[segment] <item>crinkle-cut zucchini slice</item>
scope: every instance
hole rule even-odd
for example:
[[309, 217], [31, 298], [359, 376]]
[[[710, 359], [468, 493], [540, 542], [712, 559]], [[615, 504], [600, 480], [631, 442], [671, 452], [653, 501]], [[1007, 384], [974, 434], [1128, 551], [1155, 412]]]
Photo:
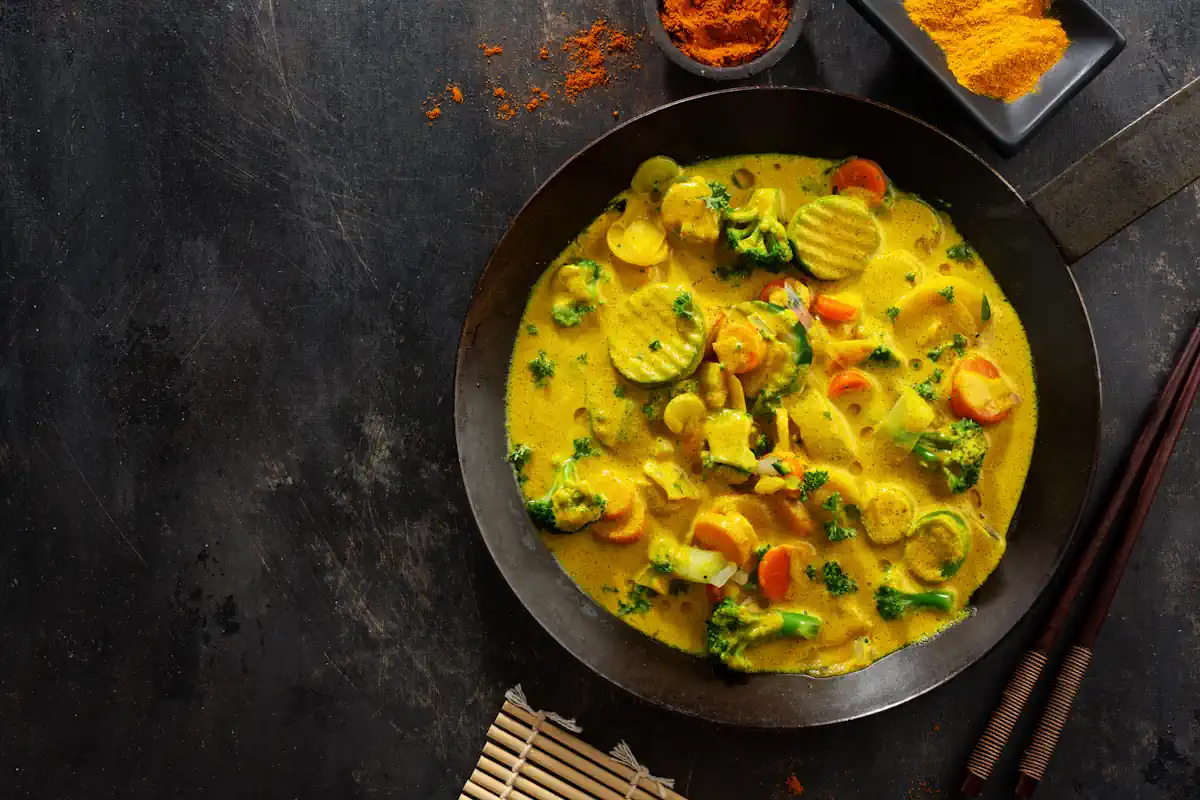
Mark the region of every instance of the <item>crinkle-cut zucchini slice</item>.
[[865, 203], [854, 197], [834, 195], [820, 198], [801, 207], [793, 217], [788, 228], [788, 234], [800, 263], [814, 277], [821, 280], [839, 280], [862, 272], [881, 246], [882, 234], [879, 225]]
[[682, 315], [676, 311], [676, 301], [687, 289], [660, 283], [641, 287], [610, 310], [606, 321], [611, 361], [616, 369], [630, 381], [643, 386], [657, 386], [685, 378], [693, 372], [700, 362], [706, 345], [706, 333], [703, 314], [694, 306], [689, 313]]

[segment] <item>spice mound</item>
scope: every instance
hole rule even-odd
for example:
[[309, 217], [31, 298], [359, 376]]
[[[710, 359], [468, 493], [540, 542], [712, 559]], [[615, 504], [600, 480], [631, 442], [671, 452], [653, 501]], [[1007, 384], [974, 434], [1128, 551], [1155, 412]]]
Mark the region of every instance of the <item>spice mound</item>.
[[690, 58], [702, 64], [721, 67], [736, 66], [757, 58], [775, 45], [788, 27], [791, 11], [789, 0], [664, 0], [660, 16], [665, 29], [679, 49]]
[[1042, 76], [1061, 59], [1070, 43], [1059, 21], [1044, 16], [1044, 6], [1041, 0], [905, 0], [905, 8], [911, 19], [931, 37], [945, 53], [948, 67], [961, 85], [974, 93], [1010, 102], [1018, 99], [1034, 90]]

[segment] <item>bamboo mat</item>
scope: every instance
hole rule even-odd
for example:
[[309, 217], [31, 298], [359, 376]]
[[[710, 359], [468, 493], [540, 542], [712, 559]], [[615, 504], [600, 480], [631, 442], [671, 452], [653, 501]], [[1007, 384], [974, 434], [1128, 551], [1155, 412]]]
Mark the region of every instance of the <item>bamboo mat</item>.
[[623, 740], [607, 755], [572, 735], [583, 731], [574, 721], [553, 713], [532, 710], [519, 685], [506, 692], [506, 701], [488, 731], [488, 741], [458, 800], [687, 800], [672, 790], [674, 780], [654, 777], [637, 760]]

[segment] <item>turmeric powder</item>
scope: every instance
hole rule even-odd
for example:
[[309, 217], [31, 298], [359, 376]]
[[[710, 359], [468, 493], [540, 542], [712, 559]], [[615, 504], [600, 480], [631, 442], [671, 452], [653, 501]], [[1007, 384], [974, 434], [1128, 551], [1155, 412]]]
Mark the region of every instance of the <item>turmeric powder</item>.
[[944, 52], [948, 67], [960, 84], [974, 93], [1010, 102], [1014, 101], [1034, 90], [1042, 76], [1061, 59], [1069, 43], [1061, 23], [1043, 16], [1044, 8], [1042, 0], [905, 0], [905, 8], [910, 18], [932, 38]]
[[760, 56], [776, 44], [788, 27], [791, 13], [790, 3], [785, 0], [664, 0], [660, 16], [665, 29], [679, 49], [691, 59], [712, 66], [727, 67], [744, 63]]

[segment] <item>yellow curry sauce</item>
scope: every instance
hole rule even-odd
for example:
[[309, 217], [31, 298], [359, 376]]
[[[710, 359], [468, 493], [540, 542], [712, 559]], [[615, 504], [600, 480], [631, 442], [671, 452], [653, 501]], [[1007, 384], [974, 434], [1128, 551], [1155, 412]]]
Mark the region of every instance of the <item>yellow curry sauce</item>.
[[[925, 639], [966, 615], [968, 599], [997, 565], [1030, 462], [1037, 421], [1033, 367], [1022, 323], [987, 268], [956, 232], [946, 214], [890, 186], [881, 194], [872, 163], [854, 158], [844, 185], [842, 164], [799, 156], [759, 155], [712, 160], [680, 169], [664, 158], [647, 161], [627, 190], [564, 250], [534, 287], [514, 346], [508, 386], [508, 427], [513, 461], [527, 502], [571, 481], [577, 505], [560, 503], [534, 521], [574, 532], [544, 532], [544, 542], [584, 591], [632, 626], [671, 646], [703, 656], [715, 602], [757, 620], [782, 609], [816, 619], [803, 638], [778, 630], [719, 656], [735, 669], [833, 675], [860, 669], [902, 646]], [[976, 482], [944, 458], [936, 443], [968, 438], [988, 449]], [[880, 589], [943, 600], [899, 610], [880, 601]], [[725, 567], [688, 566], [679, 560], [700, 551]], [[781, 248], [766, 257], [733, 237]], [[965, 408], [984, 423], [957, 423]]]

